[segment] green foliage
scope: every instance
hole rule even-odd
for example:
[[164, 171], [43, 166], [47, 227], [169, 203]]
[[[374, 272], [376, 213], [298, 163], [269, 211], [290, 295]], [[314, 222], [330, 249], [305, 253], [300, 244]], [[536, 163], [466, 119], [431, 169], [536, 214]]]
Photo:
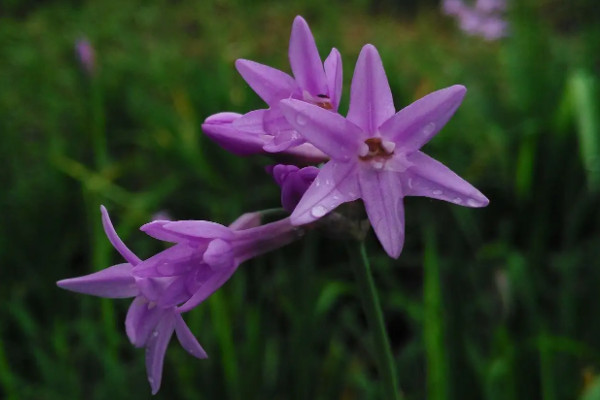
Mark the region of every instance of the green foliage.
[[[509, 12], [511, 35], [496, 43], [465, 35], [430, 2], [249, 0], [93, 2], [11, 0], [0, 6], [0, 168], [2, 223], [0, 227], [0, 399], [148, 399], [142, 351], [130, 346], [122, 328], [128, 301], [99, 300], [59, 290], [53, 282], [106, 267], [119, 259], [102, 234], [98, 206], [108, 206], [120, 235], [143, 258], [165, 247], [135, 230], [156, 212], [166, 211], [175, 218], [209, 219], [227, 224], [244, 211], [278, 207], [278, 189], [262, 169], [270, 161], [260, 157], [241, 159], [226, 152], [204, 137], [199, 126], [209, 114], [226, 110], [243, 112], [263, 105], [233, 69], [235, 58], [247, 58], [287, 70], [287, 44], [292, 18], [299, 13], [308, 19], [323, 55], [334, 45], [343, 53], [345, 89], [342, 112], [347, 108], [349, 84], [357, 54], [364, 43], [374, 43], [380, 50], [398, 109], [432, 90], [462, 82], [469, 90], [462, 107], [426, 150], [485, 192], [492, 202], [485, 210], [471, 210], [424, 199], [407, 198], [406, 248], [398, 261], [388, 259], [373, 238], [367, 244], [398, 368], [399, 382], [408, 399], [599, 399], [600, 341], [600, 267], [600, 95], [597, 84], [600, 61], [600, 25], [594, 0], [579, 0], [567, 4], [557, 0], [515, 1]], [[365, 322], [342, 244], [312, 233], [301, 242], [245, 264], [216, 295], [184, 317], [211, 357], [196, 361], [175, 345], [168, 349], [162, 388], [156, 399], [369, 399], [380, 393]], [[97, 67], [92, 78], [81, 71], [72, 45], [83, 34], [95, 47]]]

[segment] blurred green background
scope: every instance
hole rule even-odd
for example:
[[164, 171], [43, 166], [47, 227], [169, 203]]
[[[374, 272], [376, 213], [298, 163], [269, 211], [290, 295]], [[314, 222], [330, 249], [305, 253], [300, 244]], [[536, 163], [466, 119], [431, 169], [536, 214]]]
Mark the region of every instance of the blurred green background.
[[[479, 188], [492, 201], [486, 209], [467, 209], [424, 198], [406, 198], [406, 246], [398, 261], [387, 258], [371, 234], [368, 244], [401, 383], [407, 399], [600, 399], [600, 16], [596, 0], [514, 0], [509, 9], [510, 36], [494, 43], [460, 32], [455, 21], [443, 15], [437, 1], [363, 0], [254, 1], [246, 0], [147, 1], [3, 0], [0, 4], [0, 319], [0, 399], [146, 399], [151, 396], [144, 369], [144, 352], [129, 345], [122, 326], [129, 300], [111, 301], [58, 290], [54, 282], [59, 279], [89, 273], [121, 261], [101, 232], [99, 204], [106, 204], [123, 239], [144, 259], [165, 247], [136, 229], [160, 211], [176, 219], [209, 219], [226, 224], [244, 212], [278, 206], [278, 189], [262, 168], [271, 161], [264, 157], [235, 158], [204, 137], [199, 126], [209, 114], [227, 110], [243, 112], [264, 106], [233, 68], [235, 58], [248, 58], [288, 71], [287, 47], [292, 20], [297, 13], [308, 19], [323, 57], [335, 45], [343, 54], [345, 88], [341, 112], [345, 114], [353, 65], [363, 44], [372, 43], [380, 50], [398, 109], [431, 91], [462, 82], [469, 92], [455, 116], [425, 150]], [[209, 300], [184, 317], [211, 358], [196, 361], [173, 342], [168, 350], [159, 399], [379, 399], [380, 393], [365, 320], [342, 244], [313, 232], [300, 242], [243, 265], [230, 281]], [[93, 75], [85, 74], [75, 56], [74, 43], [85, 36], [95, 48], [96, 64]]]

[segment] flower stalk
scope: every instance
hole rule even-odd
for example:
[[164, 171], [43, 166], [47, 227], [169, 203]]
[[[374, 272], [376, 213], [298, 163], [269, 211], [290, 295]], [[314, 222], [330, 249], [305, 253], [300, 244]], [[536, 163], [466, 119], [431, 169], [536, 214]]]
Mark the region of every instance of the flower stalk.
[[385, 325], [382, 311], [371, 271], [370, 263], [367, 255], [365, 246], [363, 241], [354, 241], [347, 244], [347, 249], [355, 277], [364, 311], [366, 316], [374, 347], [374, 351], [376, 359], [377, 367], [381, 376], [384, 396], [388, 400], [401, 400], [403, 397], [398, 384], [395, 363]]

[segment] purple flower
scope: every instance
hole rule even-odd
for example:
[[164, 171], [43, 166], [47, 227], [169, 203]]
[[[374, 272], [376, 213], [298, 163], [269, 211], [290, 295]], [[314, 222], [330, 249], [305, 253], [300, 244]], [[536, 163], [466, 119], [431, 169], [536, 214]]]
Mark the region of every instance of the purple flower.
[[278, 164], [268, 169], [268, 172], [273, 175], [276, 182], [281, 188], [281, 202], [284, 209], [289, 212], [293, 211], [305, 192], [312, 183], [318, 174], [319, 169], [311, 166], [302, 168], [292, 165], [288, 165]]
[[307, 190], [291, 216], [292, 223], [298, 225], [307, 224], [320, 218], [341, 204], [359, 199], [363, 200], [371, 225], [387, 253], [396, 259], [401, 251], [404, 239], [404, 216], [403, 197], [408, 196], [426, 196], [470, 207], [484, 207], [489, 201], [485, 196], [442, 164], [419, 151], [448, 121], [460, 104], [466, 91], [463, 86], [457, 85], [434, 92], [395, 113], [391, 91], [377, 50], [371, 45], [366, 45], [361, 52], [356, 66], [351, 89], [350, 109], [346, 118], [308, 103], [295, 100], [281, 100], [281, 108], [288, 121], [305, 139], [330, 156], [331, 160], [322, 167], [316, 179]]
[[[264, 110], [255, 110], [243, 115], [237, 113], [227, 112], [215, 114], [207, 118], [202, 126], [203, 131], [211, 138], [227, 150], [239, 156], [246, 156], [258, 153], [265, 153], [264, 147], [274, 140], [272, 136], [265, 133], [263, 127], [263, 120]], [[313, 146], [307, 143], [303, 143], [296, 146], [290, 147], [282, 152], [296, 161], [304, 163], [317, 162], [321, 162], [327, 160], [327, 156]]]
[[[294, 20], [289, 45], [289, 60], [294, 77], [274, 68], [248, 60], [240, 59], [235, 62], [239, 72], [253, 90], [268, 104], [269, 108], [255, 111], [235, 119], [231, 113], [224, 113], [209, 117], [203, 125], [204, 132], [226, 148], [237, 154], [250, 154], [262, 151], [273, 153], [286, 152], [290, 149], [303, 144], [304, 140], [287, 121], [281, 112], [279, 101], [288, 98], [298, 99], [333, 112], [337, 111], [342, 90], [342, 69], [340, 53], [334, 48], [323, 64], [320, 58], [316, 44], [306, 21], [298, 15]], [[307, 145], [308, 149], [312, 151], [312, 146]]]
[[75, 52], [79, 62], [86, 73], [90, 76], [94, 75], [95, 69], [95, 54], [94, 49], [91, 44], [87, 38], [81, 38], [76, 41], [75, 46]]
[[212, 222], [204, 221], [153, 221], [141, 227], [142, 231], [159, 240], [176, 243], [175, 245], [135, 266], [132, 272], [136, 277], [161, 279], [168, 278], [168, 285], [157, 289], [153, 286], [143, 287], [142, 291], [149, 296], [157, 295], [156, 303], [162, 307], [169, 307], [181, 304], [177, 309], [181, 312], [189, 311], [207, 298], [231, 277], [241, 263], [249, 259], [283, 246], [300, 237], [302, 231], [291, 225], [289, 218], [259, 226], [251, 226], [257, 221], [252, 216], [241, 222], [251, 227], [242, 226], [236, 223], [238, 229], [234, 230]]
[[235, 271], [240, 263], [252, 257], [286, 244], [299, 237], [299, 229], [290, 225], [288, 219], [260, 226], [260, 213], [244, 214], [228, 228], [215, 223], [204, 221], [155, 221], [141, 227], [151, 236], [177, 244], [144, 261], [137, 257], [121, 240], [115, 231], [105, 208], [101, 206], [103, 226], [110, 242], [127, 262], [86, 276], [62, 280], [57, 283], [59, 287], [76, 292], [111, 298], [136, 297], [128, 310], [125, 324], [128, 337], [135, 347], [146, 347], [146, 368], [153, 395], [159, 390], [166, 348], [174, 331], [182, 347], [196, 358], [207, 358], [206, 354], [183, 320], [180, 314], [193, 308], [220, 287]]
[[462, 30], [467, 33], [481, 36], [488, 40], [496, 40], [507, 35], [508, 29], [508, 24], [501, 15], [506, 9], [506, 4], [505, 0], [477, 0], [474, 6], [470, 7], [464, 4], [462, 0], [444, 0], [442, 6], [443, 12], [449, 15], [456, 17]]

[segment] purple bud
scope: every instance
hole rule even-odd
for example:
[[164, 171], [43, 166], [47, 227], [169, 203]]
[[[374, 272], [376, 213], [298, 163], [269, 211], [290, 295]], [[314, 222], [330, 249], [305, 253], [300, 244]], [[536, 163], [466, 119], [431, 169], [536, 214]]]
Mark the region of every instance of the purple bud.
[[276, 182], [281, 188], [281, 202], [284, 209], [290, 212], [292, 212], [308, 188], [317, 176], [319, 169], [312, 166], [301, 168], [291, 165], [279, 164], [267, 169], [274, 178]]

